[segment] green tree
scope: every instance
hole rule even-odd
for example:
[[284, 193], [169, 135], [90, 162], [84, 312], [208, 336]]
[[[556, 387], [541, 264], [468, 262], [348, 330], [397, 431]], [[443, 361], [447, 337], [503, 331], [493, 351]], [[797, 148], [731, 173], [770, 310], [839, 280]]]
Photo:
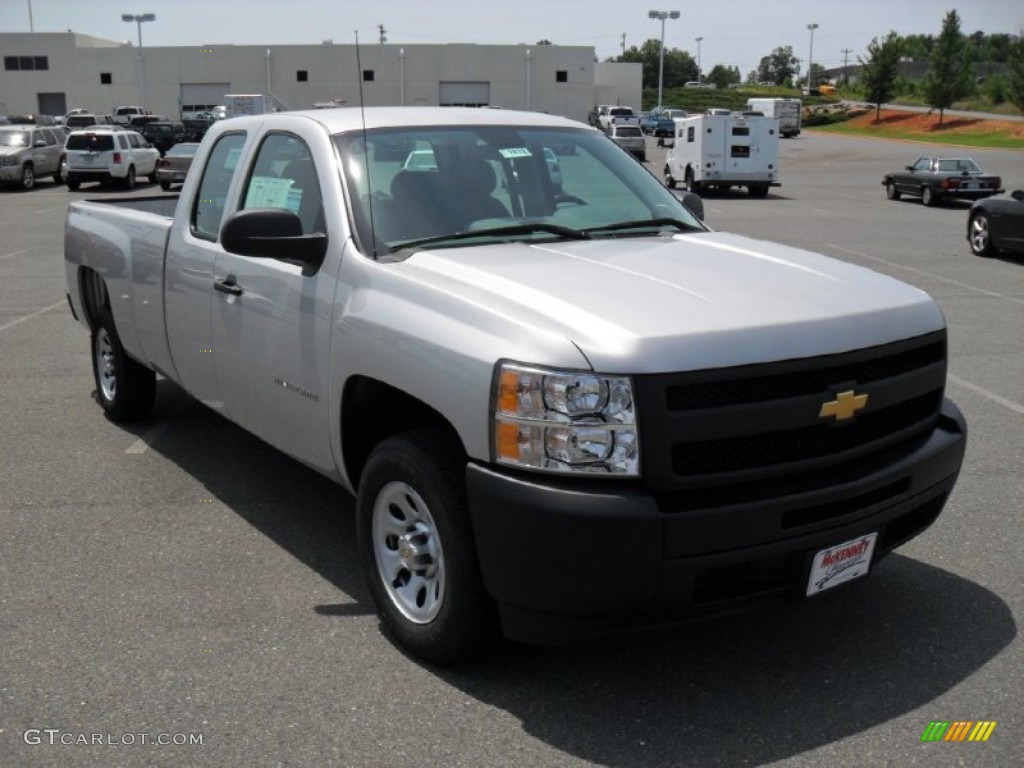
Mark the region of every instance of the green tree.
[[1024, 35], [1013, 44], [1009, 53], [1008, 64], [1008, 70], [1006, 74], [1006, 98], [1022, 112], [1024, 112]]
[[926, 102], [932, 109], [938, 109], [940, 114], [939, 123], [943, 123], [944, 111], [956, 101], [970, 94], [973, 90], [973, 69], [969, 63], [967, 46], [960, 30], [960, 18], [954, 9], [947, 13], [942, 26], [942, 30], [932, 51], [930, 69], [924, 80], [924, 91]]
[[[660, 41], [656, 39], [649, 39], [639, 48], [632, 46], [620, 56], [609, 59], [611, 61], [639, 63], [643, 65], [642, 83], [644, 88], [657, 88], [660, 68]], [[690, 54], [684, 51], [665, 48], [663, 88], [682, 86], [685, 82], [698, 79], [698, 70], [696, 62]]]
[[717, 88], [722, 89], [727, 88], [731, 85], [740, 83], [741, 79], [741, 75], [738, 67], [727, 67], [717, 63], [706, 76], [706, 80], [715, 84]]
[[758, 81], [771, 81], [777, 85], [781, 85], [791, 80], [800, 72], [799, 61], [794, 55], [791, 46], [776, 47], [771, 54], [762, 58], [758, 68]]
[[895, 31], [891, 31], [881, 42], [876, 36], [867, 47], [868, 56], [866, 60], [858, 56], [861, 67], [860, 81], [865, 90], [867, 102], [876, 103], [876, 123], [880, 120], [881, 103], [891, 100], [897, 89], [897, 70], [903, 47], [901, 40]]

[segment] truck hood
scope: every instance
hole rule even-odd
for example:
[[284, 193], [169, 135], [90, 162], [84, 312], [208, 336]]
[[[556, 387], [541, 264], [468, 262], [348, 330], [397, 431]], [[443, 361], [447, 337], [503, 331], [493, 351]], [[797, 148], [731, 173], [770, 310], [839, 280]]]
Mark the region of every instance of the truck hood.
[[620, 238], [539, 245], [520, 243], [420, 251], [394, 266], [416, 280], [525, 329], [562, 335], [578, 347], [596, 371], [647, 373], [706, 369], [836, 353], [917, 336], [945, 327], [937, 304], [921, 290], [873, 271], [807, 251], [725, 233], [707, 232], [643, 238]]

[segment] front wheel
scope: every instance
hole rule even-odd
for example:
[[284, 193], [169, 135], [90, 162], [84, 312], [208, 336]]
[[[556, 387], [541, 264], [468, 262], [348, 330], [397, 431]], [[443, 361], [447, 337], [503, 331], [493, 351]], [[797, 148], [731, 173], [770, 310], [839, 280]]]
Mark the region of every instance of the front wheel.
[[901, 199], [901, 194], [894, 181], [889, 180], [886, 185], [886, 195], [889, 200], [897, 201]]
[[972, 214], [969, 224], [969, 241], [972, 252], [979, 257], [992, 257], [997, 251], [992, 242], [990, 219], [986, 213], [982, 212]]
[[362, 473], [357, 502], [357, 525], [366, 578], [385, 632], [405, 651], [425, 661], [441, 664], [458, 662], [484, 649], [497, 628], [495, 608], [483, 587], [470, 520], [464, 480], [465, 457], [454, 439], [442, 432], [425, 430], [395, 436], [384, 441], [373, 450]]
[[668, 165], [666, 165], [664, 169], [664, 177], [666, 186], [670, 189], [674, 189], [677, 183], [674, 177], [672, 176]]
[[23, 190], [31, 190], [35, 185], [36, 176], [35, 178], [34, 168], [31, 163], [26, 163], [23, 167], [20, 183], [20, 188]]
[[114, 422], [125, 423], [144, 418], [152, 408], [155, 396], [155, 373], [127, 356], [121, 343], [110, 310], [103, 308], [92, 335], [93, 363], [94, 378], [97, 389], [97, 400], [109, 418]]

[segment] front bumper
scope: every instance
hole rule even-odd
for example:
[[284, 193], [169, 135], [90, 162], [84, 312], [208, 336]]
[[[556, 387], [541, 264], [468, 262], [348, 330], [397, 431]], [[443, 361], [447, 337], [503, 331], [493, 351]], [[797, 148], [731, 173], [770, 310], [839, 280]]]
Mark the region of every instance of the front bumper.
[[605, 484], [509, 473], [475, 463], [467, 467], [467, 489], [484, 584], [499, 606], [505, 634], [515, 640], [547, 644], [572, 641], [589, 636], [681, 621], [698, 616], [734, 610], [757, 600], [802, 597], [811, 558], [819, 550], [871, 532], [879, 532], [874, 561], [923, 531], [936, 519], [955, 484], [966, 447], [966, 422], [953, 404], [946, 400], [938, 427], [910, 452], [867, 475], [825, 488], [728, 506], [674, 511], [671, 500], [649, 494], [637, 484]]

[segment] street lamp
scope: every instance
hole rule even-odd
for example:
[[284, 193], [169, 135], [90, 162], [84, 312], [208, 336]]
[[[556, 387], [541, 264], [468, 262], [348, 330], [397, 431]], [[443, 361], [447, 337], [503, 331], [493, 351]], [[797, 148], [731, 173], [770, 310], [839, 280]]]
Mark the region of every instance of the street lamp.
[[660, 53], [657, 108], [661, 109], [662, 103], [664, 56], [665, 20], [669, 18], [673, 19], [677, 19], [681, 16], [679, 11], [661, 11], [651, 10], [648, 13], [649, 18], [661, 20], [661, 36]]
[[138, 64], [139, 86], [139, 106], [145, 108], [146, 104], [145, 71], [143, 53], [141, 26], [142, 22], [150, 22], [155, 21], [156, 17], [154, 13], [148, 13], [144, 14], [121, 14], [122, 21], [127, 22], [133, 22], [137, 23], [138, 29]]
[[698, 50], [697, 62], [698, 66], [698, 82], [702, 82], [701, 55], [701, 43], [703, 39], [703, 36], [699, 36], [695, 38]]
[[809, 96], [813, 86], [812, 80], [813, 68], [813, 44], [814, 30], [818, 28], [819, 24], [815, 23], [807, 24], [807, 28], [810, 32], [810, 45], [808, 61], [807, 88]]

